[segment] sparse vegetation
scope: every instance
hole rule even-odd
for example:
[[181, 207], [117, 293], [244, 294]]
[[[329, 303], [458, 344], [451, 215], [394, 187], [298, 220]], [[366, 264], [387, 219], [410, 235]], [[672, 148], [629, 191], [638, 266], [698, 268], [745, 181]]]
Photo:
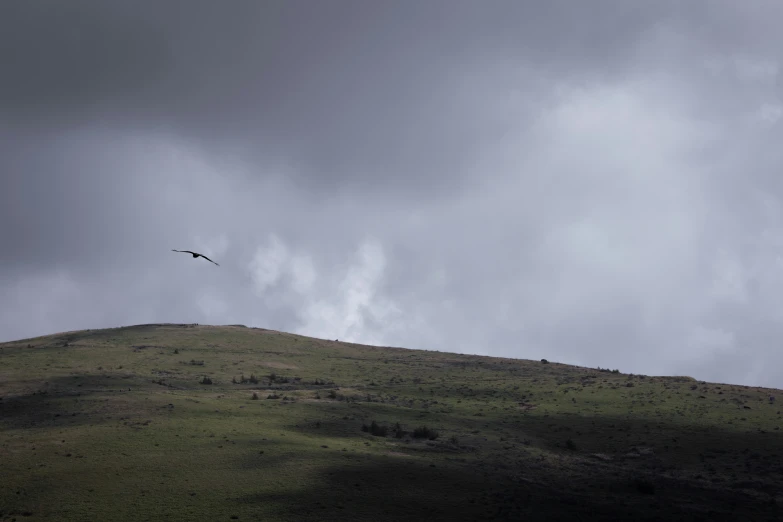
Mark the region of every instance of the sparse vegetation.
[[239, 379], [232, 377], [232, 384], [258, 384], [259, 380], [256, 376], [252, 374], [247, 378], [242, 374]]
[[440, 434], [436, 430], [429, 428], [426, 426], [422, 426], [417, 428], [413, 430], [413, 438], [425, 438], [429, 440], [434, 440], [438, 438]]
[[[688, 378], [621, 374], [618, 370], [573, 367], [568, 364], [343, 344], [251, 328], [186, 325], [143, 325], [134, 327], [68, 333], [0, 345], [3, 379], [0, 383], [0, 489], [0, 518], [41, 517], [64, 522], [108, 518], [118, 521], [144, 519], [192, 520], [364, 520], [369, 512], [376, 521], [422, 518], [456, 520], [592, 520], [593, 513], [600, 520], [774, 520], [783, 488], [780, 391], [725, 384], [717, 385]], [[190, 360], [168, 357], [177, 350], [191, 356]], [[63, 478], [78, 473], [78, 487]]]

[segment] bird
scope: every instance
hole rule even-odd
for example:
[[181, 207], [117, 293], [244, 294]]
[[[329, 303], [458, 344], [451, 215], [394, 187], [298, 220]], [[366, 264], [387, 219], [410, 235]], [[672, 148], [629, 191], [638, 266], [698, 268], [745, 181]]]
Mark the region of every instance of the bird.
[[184, 253], [188, 253], [192, 254], [193, 258], [203, 257], [205, 259], [209, 261], [218, 266], [221, 266], [206, 256], [202, 254], [194, 252], [187, 250], [184, 251], [180, 250], [172, 249], [172, 251]]

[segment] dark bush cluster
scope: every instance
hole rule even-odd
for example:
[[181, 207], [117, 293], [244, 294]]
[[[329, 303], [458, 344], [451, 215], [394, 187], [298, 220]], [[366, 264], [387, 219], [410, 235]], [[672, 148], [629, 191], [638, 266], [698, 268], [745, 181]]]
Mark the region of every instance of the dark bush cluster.
[[275, 372], [271, 372], [268, 377], [270, 384], [279, 383], [289, 383], [290, 379], [288, 377], [282, 376], [277, 375]]
[[[401, 424], [397, 421], [391, 428], [387, 425], [378, 423], [378, 422], [374, 420], [369, 424], [371, 425], [363, 424], [361, 430], [375, 436], [384, 437], [388, 436], [391, 431], [395, 438], [401, 439], [407, 435], [409, 435], [409, 432], [404, 430]], [[431, 437], [430, 441], [437, 437], [437, 432], [435, 432], [426, 428], [423, 428]]]
[[254, 384], [258, 384], [259, 382], [258, 378], [254, 375], [253, 374], [248, 378], [246, 378], [242, 373], [239, 380], [237, 380], [234, 376], [232, 379], [232, 383], [237, 384], [248, 384], [246, 383]]
[[202, 384], [209, 385], [213, 384], [213, 382], [211, 378], [207, 376], [204, 376], [202, 380], [199, 382]]
[[429, 428], [425, 426], [422, 426], [414, 429], [413, 436], [415, 438], [425, 438], [429, 440], [434, 440], [438, 438], [440, 434], [436, 430]]
[[373, 420], [369, 426], [365, 424], [362, 427], [362, 431], [367, 432], [375, 436], [383, 437], [387, 436], [389, 430], [388, 426], [379, 424], [374, 420]]

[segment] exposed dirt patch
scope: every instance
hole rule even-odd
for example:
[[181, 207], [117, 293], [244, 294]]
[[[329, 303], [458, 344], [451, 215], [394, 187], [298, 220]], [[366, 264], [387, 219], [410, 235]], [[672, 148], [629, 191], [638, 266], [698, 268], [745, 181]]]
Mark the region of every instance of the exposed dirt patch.
[[299, 369], [299, 367], [295, 365], [285, 363], [277, 362], [264, 362], [263, 365], [264, 366], [272, 368], [283, 369]]
[[389, 451], [387, 454], [391, 456], [400, 457], [412, 457], [412, 455], [407, 454], [399, 452], [393, 451]]

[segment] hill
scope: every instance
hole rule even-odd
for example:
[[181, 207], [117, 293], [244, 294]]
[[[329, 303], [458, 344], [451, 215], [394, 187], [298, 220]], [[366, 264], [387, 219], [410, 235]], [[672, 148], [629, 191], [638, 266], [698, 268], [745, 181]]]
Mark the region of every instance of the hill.
[[779, 520], [783, 498], [783, 435], [778, 390], [702, 382], [688, 377], [651, 377], [545, 362], [358, 345], [248, 327], [159, 324], [63, 333], [0, 345], [0, 520], [169, 520], [395, 521], [400, 520]]

